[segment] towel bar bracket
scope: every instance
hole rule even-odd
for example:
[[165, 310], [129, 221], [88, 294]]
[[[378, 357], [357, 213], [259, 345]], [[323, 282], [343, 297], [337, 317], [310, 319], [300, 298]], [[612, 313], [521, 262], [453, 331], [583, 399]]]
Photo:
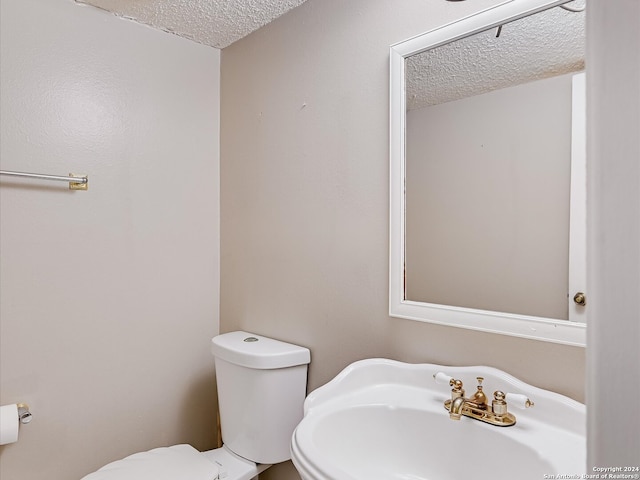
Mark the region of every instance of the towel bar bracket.
[[74, 178], [78, 178], [80, 181], [69, 181], [69, 190], [88, 190], [88, 176], [86, 175], [77, 174], [69, 173], [69, 177]]

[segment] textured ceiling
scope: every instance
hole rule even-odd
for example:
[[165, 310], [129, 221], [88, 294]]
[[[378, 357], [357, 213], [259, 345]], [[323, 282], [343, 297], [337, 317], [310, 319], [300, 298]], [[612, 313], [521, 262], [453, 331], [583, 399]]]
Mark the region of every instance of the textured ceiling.
[[[496, 39], [496, 28], [422, 53], [407, 59], [407, 109], [414, 109], [476, 95], [504, 87], [583, 69], [585, 36], [584, 12], [576, 13], [557, 7], [505, 25]], [[74, 0], [78, 3], [88, 4], [111, 12], [116, 15], [217, 48], [224, 48], [305, 2], [305, 0]], [[578, 8], [584, 7], [585, 0], [576, 0], [568, 4]]]
[[[501, 88], [584, 69], [585, 39], [585, 12], [575, 13], [557, 7], [504, 25], [498, 38], [496, 28], [421, 53], [406, 60], [407, 87], [406, 92], [408, 110], [447, 102], [484, 93]], [[579, 7], [580, 1], [571, 3]]]
[[223, 48], [240, 39], [306, 1], [307, 0], [135, 0], [74, 0], [78, 3], [88, 4], [111, 12], [118, 16], [131, 19], [164, 31], [170, 32], [197, 42], [217, 48]]

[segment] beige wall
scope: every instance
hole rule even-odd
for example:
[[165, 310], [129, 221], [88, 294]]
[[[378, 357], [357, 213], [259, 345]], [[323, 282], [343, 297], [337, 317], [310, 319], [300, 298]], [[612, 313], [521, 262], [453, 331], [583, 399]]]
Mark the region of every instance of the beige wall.
[[407, 111], [406, 134], [406, 298], [410, 300], [567, 320], [569, 312], [569, 223], [571, 160], [572, 73], [531, 82], [433, 106]]
[[[221, 92], [221, 331], [244, 329], [310, 347], [312, 354], [309, 382], [310, 390], [322, 385], [352, 361], [374, 355], [408, 361], [458, 365], [483, 364], [501, 368], [531, 384], [584, 400], [585, 349], [389, 318], [388, 313], [388, 253], [389, 111], [388, 104], [389, 46], [498, 1], [457, 3], [432, 0], [308, 0], [302, 6], [222, 51]], [[298, 477], [289, 463], [266, 471], [264, 479], [294, 479]]]
[[209, 339], [218, 332], [218, 173], [219, 51], [64, 0], [1, 0], [1, 169], [55, 174], [88, 173], [89, 191], [71, 193], [64, 184], [0, 179], [1, 226], [0, 403], [29, 402], [34, 416], [32, 423], [21, 430], [20, 442], [0, 447], [0, 477], [4, 480], [74, 480], [107, 462], [139, 450], [186, 441], [203, 450], [216, 445], [213, 360], [209, 352]]

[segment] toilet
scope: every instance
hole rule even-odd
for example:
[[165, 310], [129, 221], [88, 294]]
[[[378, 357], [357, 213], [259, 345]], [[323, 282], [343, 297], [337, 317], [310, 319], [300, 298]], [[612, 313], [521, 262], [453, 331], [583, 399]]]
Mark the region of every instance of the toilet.
[[293, 431], [303, 416], [303, 404], [306, 395], [307, 367], [310, 361], [310, 351], [306, 348], [242, 331], [237, 331], [213, 337], [211, 348], [215, 362], [223, 447], [201, 453], [187, 444], [159, 448], [135, 454], [109, 464], [86, 476], [81, 480], [204, 480], [251, 480], [272, 465], [290, 459], [290, 444]]

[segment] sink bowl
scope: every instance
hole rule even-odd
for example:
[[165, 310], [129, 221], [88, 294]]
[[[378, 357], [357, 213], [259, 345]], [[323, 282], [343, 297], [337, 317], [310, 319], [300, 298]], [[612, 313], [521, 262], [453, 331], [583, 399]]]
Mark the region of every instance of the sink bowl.
[[[352, 364], [326, 385], [311, 393], [305, 401], [305, 415], [292, 436], [292, 460], [303, 480], [391, 480], [526, 479], [538, 480], [559, 474], [582, 475], [586, 471], [585, 406], [561, 395], [528, 385], [501, 371], [488, 367], [446, 367], [429, 364], [414, 365], [383, 359], [369, 359]], [[518, 419], [512, 427], [497, 427], [465, 417], [457, 421], [451, 420], [442, 403], [450, 396], [449, 386], [436, 384], [432, 376], [439, 371], [463, 380], [468, 393], [473, 393], [477, 376], [483, 376], [486, 393], [496, 390], [527, 395], [536, 405], [526, 410], [509, 409]]]

